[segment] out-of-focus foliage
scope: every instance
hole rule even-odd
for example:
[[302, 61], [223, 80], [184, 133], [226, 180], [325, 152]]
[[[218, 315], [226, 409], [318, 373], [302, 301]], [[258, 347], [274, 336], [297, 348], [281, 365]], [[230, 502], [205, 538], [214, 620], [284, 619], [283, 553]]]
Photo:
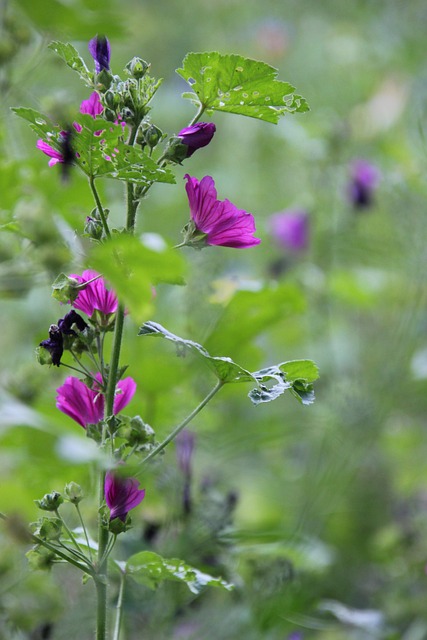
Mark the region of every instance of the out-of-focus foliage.
[[[415, 640], [427, 637], [426, 593], [427, 535], [427, 399], [427, 292], [424, 270], [426, 250], [426, 140], [425, 1], [397, 2], [288, 1], [144, 2], [72, 2], [16, 0], [2, 4], [0, 58], [1, 115], [0, 130], [0, 299], [1, 311], [0, 510], [13, 515], [13, 526], [1, 528], [0, 634], [8, 639], [92, 637], [93, 584], [80, 585], [71, 568], [55, 567], [52, 573], [31, 573], [22, 559], [28, 547], [20, 535], [22, 523], [39, 517], [33, 500], [74, 480], [95, 494], [90, 464], [94, 454], [83, 430], [55, 408], [55, 388], [63, 382], [64, 372], [37, 365], [33, 351], [64, 310], [50, 295], [50, 285], [59, 272], [75, 273], [84, 268], [89, 242], [77, 236], [94, 206], [84, 177], [74, 172], [66, 183], [35, 147], [36, 137], [9, 109], [22, 105], [47, 114], [58, 124], [74, 122], [81, 101], [89, 96], [78, 79], [47, 47], [50, 41], [70, 39], [90, 65], [86, 42], [97, 33], [107, 33], [113, 48], [112, 66], [120, 70], [133, 55], [140, 55], [164, 81], [152, 103], [157, 126], [173, 134], [185, 127], [193, 114], [191, 104], [179, 96], [189, 88], [175, 72], [188, 51], [216, 51], [266, 60], [307, 99], [311, 112], [287, 116], [277, 125], [217, 112], [211, 114], [217, 128], [213, 142], [180, 167], [176, 185], [156, 184], [142, 203], [138, 232], [146, 248], [177, 244], [189, 213], [182, 176], [214, 175], [219, 194], [254, 214], [261, 246], [244, 252], [214, 247], [199, 253], [186, 250], [190, 265], [185, 287], [158, 283], [154, 297], [142, 274], [140, 307], [133, 291], [128, 303], [169, 330], [203, 344], [212, 356], [227, 355], [254, 372], [272, 363], [312, 357], [320, 367], [316, 404], [306, 408], [285, 395], [274, 403], [251, 406], [244, 385], [228, 385], [191, 426], [196, 434], [189, 515], [183, 512], [184, 479], [171, 446], [142, 479], [146, 499], [133, 518], [134, 528], [124, 542], [123, 557], [145, 551], [185, 559], [186, 563], [237, 585], [231, 593], [213, 590], [195, 598], [184, 585], [170, 582], [154, 593], [142, 585], [130, 584], [126, 592], [126, 638], [168, 639], [327, 640]], [[211, 373], [175, 355], [167, 341], [137, 338], [138, 326], [128, 318], [124, 358], [139, 387], [131, 407], [164, 438], [210, 389]], [[270, 233], [269, 215], [293, 207], [309, 211], [309, 249], [286, 254]], [[359, 157], [373, 163], [382, 174], [370, 208], [355, 208], [347, 197], [352, 162]], [[106, 180], [98, 185], [116, 226], [122, 225], [122, 189]], [[82, 502], [83, 515], [94, 524], [94, 503]]]

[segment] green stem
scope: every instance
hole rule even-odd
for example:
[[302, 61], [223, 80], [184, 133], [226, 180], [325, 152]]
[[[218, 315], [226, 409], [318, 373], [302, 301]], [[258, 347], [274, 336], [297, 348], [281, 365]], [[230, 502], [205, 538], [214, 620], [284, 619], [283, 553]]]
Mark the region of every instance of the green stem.
[[92, 175], [89, 178], [89, 184], [96, 204], [99, 215], [100, 215], [102, 224], [106, 237], [110, 239], [111, 237], [110, 231], [108, 225], [106, 216], [101, 202], [99, 196], [98, 192], [95, 186], [95, 179]]
[[74, 505], [77, 511], [78, 515], [83, 531], [85, 539], [87, 544], [90, 560], [92, 563], [93, 559], [91, 547], [89, 542], [89, 538], [87, 532], [82, 515], [80, 509], [80, 508], [78, 503], [74, 503]]
[[73, 535], [73, 534], [60, 514], [58, 510], [55, 510], [54, 512], [56, 516], [61, 522], [63, 527], [67, 533], [72, 543], [76, 548], [80, 557], [86, 561], [88, 561], [88, 559], [85, 555], [83, 551], [78, 543], [75, 539]]
[[194, 117], [191, 121], [188, 126], [193, 126], [201, 117], [205, 110], [205, 106], [202, 104], [200, 104], [198, 111]]
[[181, 430], [185, 428], [189, 423], [206, 405], [222, 387], [225, 383], [219, 380], [215, 386], [201, 402], [171, 433], [165, 440], [156, 447], [143, 459], [142, 464], [143, 464], [160, 453], [178, 434]]
[[123, 572], [121, 576], [120, 586], [116, 608], [116, 616], [114, 632], [113, 636], [113, 640], [119, 640], [121, 623], [123, 610], [123, 600], [126, 574]]
[[97, 617], [96, 640], [105, 640], [107, 628], [107, 583], [108, 579], [107, 572], [107, 556], [104, 554], [108, 544], [109, 537], [109, 533], [103, 522], [102, 513], [102, 508], [104, 504], [104, 495], [105, 471], [101, 470], [99, 478], [99, 503], [98, 526], [98, 557], [96, 582], [97, 600]]

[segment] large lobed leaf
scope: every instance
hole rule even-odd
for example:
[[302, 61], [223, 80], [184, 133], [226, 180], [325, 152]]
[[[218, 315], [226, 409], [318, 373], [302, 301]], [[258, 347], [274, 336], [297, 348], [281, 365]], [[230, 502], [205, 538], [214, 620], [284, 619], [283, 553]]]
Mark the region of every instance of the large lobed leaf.
[[166, 559], [153, 552], [143, 551], [132, 556], [126, 561], [125, 572], [137, 582], [146, 586], [154, 590], [165, 580], [170, 580], [185, 583], [192, 593], [198, 595], [208, 586], [213, 586], [222, 588], [228, 591], [233, 590], [233, 585], [220, 578], [216, 578], [202, 572], [197, 569], [186, 564], [181, 560], [176, 558]]
[[279, 117], [288, 112], [304, 112], [309, 110], [306, 100], [298, 95], [294, 94], [294, 87], [288, 83], [277, 79], [277, 70], [266, 63], [237, 55], [224, 55], [217, 52], [208, 52], [204, 53], [190, 53], [185, 57], [182, 68], [176, 70], [190, 85], [195, 93], [184, 93], [183, 97], [187, 98], [208, 110], [222, 111], [256, 118], [277, 124]]

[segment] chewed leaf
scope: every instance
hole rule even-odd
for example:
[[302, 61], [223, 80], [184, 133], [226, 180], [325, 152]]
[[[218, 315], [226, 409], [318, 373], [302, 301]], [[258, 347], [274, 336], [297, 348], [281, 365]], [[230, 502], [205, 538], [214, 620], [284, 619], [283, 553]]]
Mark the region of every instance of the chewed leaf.
[[237, 364], [227, 357], [216, 357], [212, 356], [199, 344], [190, 340], [183, 339], [170, 332], [161, 325], [151, 321], [143, 324], [139, 330], [138, 335], [148, 335], [162, 337], [175, 343], [184, 353], [188, 350], [202, 357], [220, 381], [224, 383], [239, 382], [257, 382], [252, 374]]
[[294, 93], [294, 87], [288, 83], [277, 79], [278, 70], [266, 63], [237, 55], [223, 55], [217, 52], [207, 52], [205, 53], [189, 53], [184, 59], [182, 68], [177, 69], [177, 73], [189, 83], [194, 93], [186, 93], [182, 95], [208, 110], [217, 110], [256, 118], [276, 124], [280, 117], [287, 112], [304, 112], [310, 110], [304, 98]]
[[[315, 363], [310, 360], [296, 360], [283, 363], [276, 366], [272, 366], [253, 373], [253, 375], [259, 383], [259, 387], [254, 389], [248, 394], [250, 398], [255, 405], [273, 400], [280, 396], [287, 390], [300, 402], [305, 405], [312, 404], [315, 399], [313, 387], [312, 383], [319, 377], [318, 369]], [[270, 382], [271, 386], [266, 385]]]
[[220, 578], [213, 577], [208, 574], [202, 572], [197, 569], [186, 564], [181, 560], [176, 558], [166, 559], [153, 552], [143, 551], [132, 556], [127, 560], [125, 570], [127, 574], [140, 584], [142, 584], [154, 590], [165, 580], [169, 580], [184, 583], [192, 593], [198, 595], [208, 586], [213, 586], [222, 588], [228, 591], [233, 590], [233, 585]]
[[92, 86], [93, 84], [93, 77], [83, 60], [79, 55], [77, 50], [70, 44], [57, 41], [54, 41], [47, 47], [59, 55], [71, 69], [77, 72], [87, 85]]

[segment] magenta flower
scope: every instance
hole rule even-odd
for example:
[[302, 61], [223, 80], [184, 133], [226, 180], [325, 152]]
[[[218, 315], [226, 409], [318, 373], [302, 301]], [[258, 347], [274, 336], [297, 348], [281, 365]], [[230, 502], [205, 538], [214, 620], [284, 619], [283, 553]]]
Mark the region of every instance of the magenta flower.
[[103, 112], [103, 107], [100, 100], [98, 93], [94, 91], [87, 100], [82, 101], [80, 108], [80, 113], [84, 114], [88, 114], [95, 118]]
[[98, 36], [98, 35], [89, 41], [88, 48], [90, 53], [95, 62], [95, 68], [97, 75], [104, 69], [109, 71], [110, 67], [110, 58], [111, 52], [110, 45], [108, 39], [104, 36]]
[[[82, 311], [90, 318], [96, 310], [107, 316], [117, 311], [118, 303], [116, 294], [111, 290], [106, 287], [104, 279], [101, 277], [88, 284], [85, 289], [80, 290], [77, 297], [72, 304], [73, 307]], [[76, 274], [71, 274], [70, 277], [76, 279], [80, 284], [91, 280], [99, 275], [96, 271], [90, 270], [84, 270], [81, 276]]]
[[[104, 395], [97, 389], [92, 389], [86, 386], [82, 381], [75, 377], [70, 376], [65, 381], [63, 385], [57, 389], [56, 405], [59, 410], [69, 416], [84, 428], [91, 424], [95, 424], [104, 418]], [[116, 388], [116, 392], [113, 411], [115, 415], [128, 405], [135, 393], [136, 389], [136, 382], [130, 377], [118, 381]], [[98, 373], [95, 377], [101, 382], [101, 378]]]
[[65, 161], [63, 154], [55, 149], [50, 145], [46, 142], [41, 139], [38, 139], [36, 144], [37, 148], [41, 150], [44, 153], [51, 158], [48, 164], [51, 167], [59, 163], [64, 163]]
[[262, 241], [252, 236], [256, 230], [253, 216], [244, 210], [240, 210], [228, 200], [221, 201], [217, 199], [217, 194], [214, 181], [211, 176], [205, 176], [200, 182], [195, 178], [185, 174], [187, 180], [186, 189], [189, 201], [192, 222], [187, 227], [186, 231], [185, 244], [200, 248], [207, 245], [217, 245], [235, 248], [247, 248], [257, 245]]
[[110, 521], [117, 517], [125, 523], [128, 512], [140, 504], [145, 496], [145, 490], [138, 489], [139, 483], [138, 479], [123, 477], [110, 471], [106, 475], [104, 489], [105, 500], [110, 511]]
[[185, 144], [188, 148], [186, 158], [190, 157], [195, 151], [209, 144], [216, 130], [216, 127], [214, 123], [208, 123], [200, 122], [181, 130], [178, 134], [178, 136], [181, 140], [182, 144]]
[[350, 175], [350, 179], [347, 186], [347, 194], [349, 202], [357, 209], [369, 208], [373, 204], [374, 193], [380, 178], [380, 174], [377, 168], [366, 160], [361, 159], [353, 162], [351, 166]]
[[269, 223], [271, 232], [276, 241], [281, 247], [294, 253], [298, 253], [303, 251], [308, 247], [309, 233], [309, 220], [307, 212], [300, 210], [286, 210], [270, 217]]

